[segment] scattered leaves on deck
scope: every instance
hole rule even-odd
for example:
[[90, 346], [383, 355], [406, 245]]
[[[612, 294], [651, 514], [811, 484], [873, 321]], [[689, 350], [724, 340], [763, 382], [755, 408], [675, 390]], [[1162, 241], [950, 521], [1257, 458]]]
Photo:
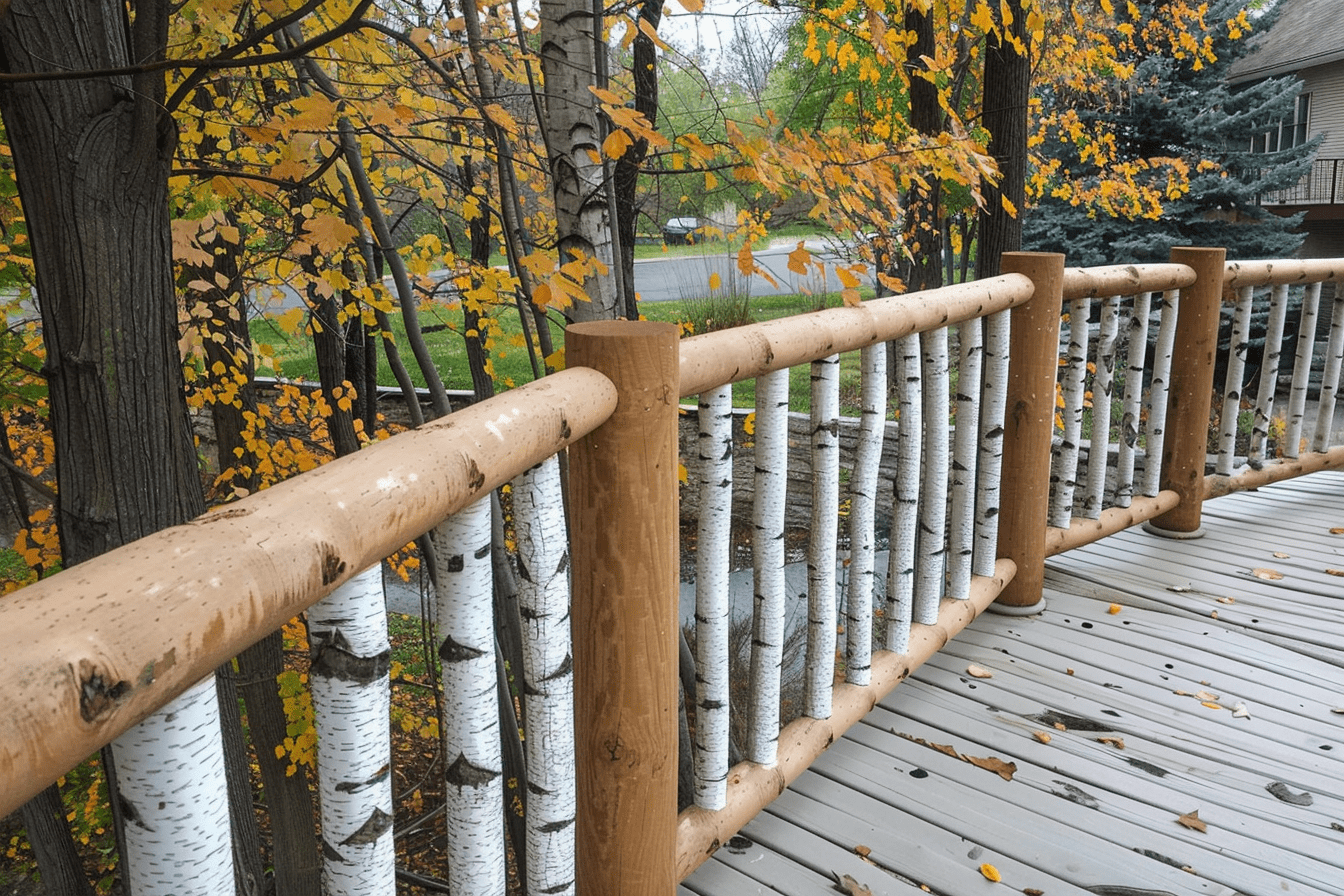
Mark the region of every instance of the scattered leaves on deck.
[[1266, 790], [1282, 802], [1298, 806], [1309, 806], [1313, 804], [1313, 795], [1309, 792], [1294, 792], [1283, 782], [1275, 781], [1265, 786]]
[[970, 664], [966, 670], [967, 674], [978, 679], [988, 679], [993, 677], [994, 673], [976, 664]]
[[871, 889], [860, 883], [848, 874], [839, 874], [831, 872], [836, 881], [835, 889], [850, 896], [873, 896]]
[[1272, 556], [1277, 559], [1289, 559], [1290, 555], [1286, 553], [1278, 551], [1274, 551]]
[[1011, 781], [1017, 769], [1016, 763], [1005, 761], [997, 757], [976, 757], [958, 752], [954, 746], [936, 743], [905, 733], [892, 730], [894, 734], [905, 739], [986, 770], [994, 772], [1007, 781]]
[[856, 845], [854, 849], [855, 853], [864, 858], [868, 858], [871, 853], [871, 848], [865, 845]]
[[1344, 570], [1337, 569], [1331, 568], [1327, 568], [1325, 571], [1328, 575], [1344, 577]]
[[1123, 739], [1119, 737], [1107, 736], [1109, 737], [1101, 737], [1097, 738], [1097, 741], [1104, 744], [1108, 744], [1116, 748], [1121, 750], [1125, 749], [1125, 745]]
[[1199, 818], [1199, 814], [1198, 810], [1194, 810], [1181, 816], [1176, 819], [1177, 823], [1187, 828], [1203, 833], [1207, 833], [1207, 824]]
[[1344, 527], [1332, 527], [1329, 531], [1330, 534], [1339, 535], [1344, 533]]
[[1239, 702], [1234, 705], [1232, 712], [1232, 716], [1235, 718], [1250, 718], [1250, 714], [1244, 703]]
[[1225, 604], [1234, 604], [1236, 601], [1235, 597], [1227, 596], [1216, 598], [1217, 602]]
[[1002, 880], [1002, 876], [996, 867], [991, 864], [985, 863], [980, 866], [979, 871], [986, 879], [992, 882], [998, 882]]
[[1034, 738], [1043, 744], [1051, 742], [1051, 735], [1047, 732], [1038, 730], [1032, 732]]
[[1122, 606], [1117, 603], [1111, 603], [1108, 609], [1108, 613], [1112, 615], [1118, 614], [1122, 611]]
[[1283, 574], [1269, 568], [1261, 567], [1256, 567], [1249, 572], [1251, 576], [1264, 580], [1280, 580], [1284, 578]]

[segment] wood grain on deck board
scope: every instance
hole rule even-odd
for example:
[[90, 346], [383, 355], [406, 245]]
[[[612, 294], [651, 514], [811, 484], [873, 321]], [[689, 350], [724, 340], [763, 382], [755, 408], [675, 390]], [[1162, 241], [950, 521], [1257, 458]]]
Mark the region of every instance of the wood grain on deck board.
[[[976, 893], [993, 886], [977, 871], [982, 861], [995, 865], [1012, 891], [1034, 888], [1046, 894], [1344, 894], [1344, 716], [1330, 711], [1344, 706], [1344, 579], [1325, 571], [1344, 567], [1344, 537], [1328, 531], [1344, 525], [1344, 473], [1334, 471], [1205, 502], [1205, 538], [1173, 542], [1134, 529], [1049, 561], [1046, 612], [1030, 619], [984, 615], [894, 692], [742, 833], [752, 846], [736, 855], [718, 855], [686, 882], [690, 892], [707, 896], [754, 892], [835, 893], [835, 873], [848, 873], [875, 893]], [[1017, 765], [1011, 781], [926, 745], [943, 744], [966, 756], [999, 758]], [[1089, 719], [1105, 730], [1058, 730], [1048, 720]], [[1177, 824], [1178, 817], [1197, 808], [1206, 833]], [[1249, 574], [1256, 567], [1276, 570], [1283, 579], [1265, 580]], [[966, 675], [971, 662], [994, 673], [989, 680]], [[1235, 705], [1245, 705], [1250, 718], [1233, 718]], [[853, 852], [859, 844], [871, 850], [869, 862]], [[1097, 740], [1120, 737], [1125, 748]]]

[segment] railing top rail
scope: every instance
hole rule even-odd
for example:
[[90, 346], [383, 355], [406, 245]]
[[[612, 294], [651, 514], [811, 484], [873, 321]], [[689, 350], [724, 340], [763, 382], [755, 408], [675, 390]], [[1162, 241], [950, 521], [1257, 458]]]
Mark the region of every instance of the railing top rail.
[[915, 293], [867, 301], [857, 306], [837, 308], [692, 337], [681, 341], [681, 394], [685, 396], [839, 353], [990, 314], [1025, 303], [1033, 294], [1033, 282], [1023, 274], [1006, 275]]
[[1325, 259], [1286, 259], [1255, 261], [1233, 261], [1225, 264], [1224, 285], [1231, 288], [1278, 285], [1288, 285], [1325, 282], [1338, 282], [1344, 279], [1344, 258]]
[[1189, 286], [1195, 282], [1195, 272], [1184, 264], [1160, 263], [1105, 266], [1066, 269], [1063, 278], [1063, 297], [1065, 301], [1086, 298], [1133, 295], [1148, 292], [1158, 292]]
[[0, 603], [0, 625], [6, 644], [0, 655], [0, 681], [6, 682], [6, 722], [0, 729], [0, 816], [8, 813], [79, 762], [357, 572], [376, 563], [482, 495], [595, 429], [614, 412], [617, 392], [605, 375], [578, 367], [553, 375], [323, 466], [194, 521], [156, 533], [21, 590]]

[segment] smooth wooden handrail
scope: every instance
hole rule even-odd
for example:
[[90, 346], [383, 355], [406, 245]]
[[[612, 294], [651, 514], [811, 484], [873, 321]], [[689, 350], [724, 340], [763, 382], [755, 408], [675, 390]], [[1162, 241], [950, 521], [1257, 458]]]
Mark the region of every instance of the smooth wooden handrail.
[[616, 408], [616, 391], [606, 376], [578, 367], [509, 392], [320, 467], [187, 524], [167, 529], [81, 564], [5, 598], [0, 608], [5, 647], [0, 653], [0, 679], [6, 686], [5, 721], [0, 730], [0, 815], [6, 814], [97, 750], [356, 573], [379, 562], [471, 501], [598, 427]]
[[1096, 298], [1133, 295], [1144, 292], [1161, 292], [1191, 285], [1195, 279], [1195, 272], [1185, 264], [1140, 264], [1064, 269], [1062, 283], [1062, 297], [1065, 302], [1083, 298]]
[[1286, 259], [1259, 261], [1226, 261], [1223, 273], [1223, 284], [1231, 288], [1250, 286], [1291, 285], [1318, 282], [1338, 282], [1344, 280], [1344, 258], [1327, 259]]

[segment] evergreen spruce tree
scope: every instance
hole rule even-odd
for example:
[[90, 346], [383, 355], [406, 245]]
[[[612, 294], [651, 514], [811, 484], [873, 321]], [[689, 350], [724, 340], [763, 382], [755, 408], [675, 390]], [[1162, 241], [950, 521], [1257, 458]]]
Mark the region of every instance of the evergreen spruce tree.
[[[1216, 60], [1199, 62], [1188, 52], [1178, 58], [1171, 48], [1137, 38], [1134, 75], [1118, 86], [1122, 101], [1083, 97], [1043, 97], [1047, 107], [1053, 102], [1072, 102], [1085, 127], [1108, 127], [1116, 133], [1118, 158], [1111, 163], [1173, 157], [1182, 159], [1190, 168], [1188, 193], [1164, 200], [1160, 217], [1125, 218], [1102, 201], [1079, 202], [1071, 197], [1083, 194], [1104, 175], [1094, 160], [1081, 160], [1076, 146], [1066, 139], [1049, 140], [1038, 149], [1043, 158], [1061, 160], [1059, 175], [1025, 216], [1024, 248], [1067, 253], [1070, 265], [1165, 261], [1173, 245], [1223, 246], [1231, 258], [1289, 257], [1301, 246], [1302, 236], [1295, 232], [1302, 216], [1279, 217], [1258, 206], [1259, 194], [1295, 186], [1308, 171], [1320, 139], [1305, 140], [1304, 128], [1273, 152], [1251, 152], [1253, 139], [1292, 121], [1301, 83], [1293, 76], [1269, 79], [1245, 87], [1226, 84], [1227, 67], [1251, 49], [1247, 35], [1234, 36], [1227, 23], [1247, 6], [1246, 0], [1212, 0], [1205, 16]], [[1167, 13], [1165, 2], [1128, 3], [1131, 23], [1142, 36], [1144, 23]], [[1256, 32], [1268, 28], [1275, 16], [1273, 10], [1254, 20]], [[1158, 185], [1166, 183], [1167, 173], [1158, 167], [1145, 169]]]

